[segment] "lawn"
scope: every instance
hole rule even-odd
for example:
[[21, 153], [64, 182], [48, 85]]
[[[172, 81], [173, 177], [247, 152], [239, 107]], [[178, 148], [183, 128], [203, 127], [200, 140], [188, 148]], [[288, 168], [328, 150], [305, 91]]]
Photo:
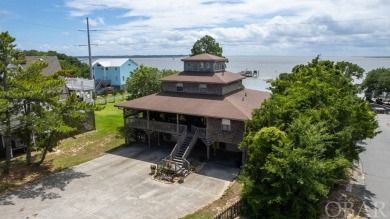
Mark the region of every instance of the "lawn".
[[[25, 160], [25, 156], [22, 154], [12, 159], [11, 173], [9, 175], [1, 174], [0, 177], [0, 194], [4, 193], [28, 182], [33, 181], [47, 175], [85, 162], [101, 156], [105, 154], [109, 151], [124, 145], [124, 138], [118, 130], [123, 126], [122, 110], [114, 107], [115, 103], [108, 103], [102, 111], [95, 112], [96, 126], [96, 130], [81, 134], [62, 140], [56, 151], [48, 154], [46, 160], [41, 166], [31, 165], [26, 165]], [[3, 167], [3, 160], [0, 163]]]

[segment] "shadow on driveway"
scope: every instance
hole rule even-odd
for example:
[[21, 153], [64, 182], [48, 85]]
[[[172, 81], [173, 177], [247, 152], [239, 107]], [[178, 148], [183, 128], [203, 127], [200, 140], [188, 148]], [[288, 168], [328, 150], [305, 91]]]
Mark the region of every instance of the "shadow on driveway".
[[66, 169], [62, 171], [49, 176], [39, 180], [35, 182], [28, 183], [28, 184], [18, 189], [10, 194], [0, 196], [0, 205], [14, 205], [13, 201], [10, 200], [14, 197], [21, 199], [34, 199], [38, 198], [42, 201], [49, 199], [57, 199], [62, 197], [58, 193], [52, 192], [54, 188], [63, 191], [65, 191], [66, 186], [73, 180], [82, 178], [90, 176], [88, 174], [77, 172], [72, 169]]

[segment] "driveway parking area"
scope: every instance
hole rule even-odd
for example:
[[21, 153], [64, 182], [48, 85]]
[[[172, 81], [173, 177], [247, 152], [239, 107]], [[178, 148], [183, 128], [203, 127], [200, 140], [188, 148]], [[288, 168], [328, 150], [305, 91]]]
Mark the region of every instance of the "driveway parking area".
[[10, 194], [0, 196], [0, 210], [1, 218], [145, 218], [178, 218], [195, 211], [220, 197], [238, 172], [238, 168], [222, 166], [211, 162], [207, 164], [199, 174], [190, 174], [182, 184], [167, 184], [153, 180], [149, 174], [151, 163], [156, 163], [169, 154], [171, 148], [156, 146], [149, 150], [146, 145], [134, 145], [130, 147], [122, 148], [104, 156], [55, 174], [22, 187]]
[[390, 176], [390, 127], [386, 124], [390, 123], [390, 115], [384, 114], [378, 114], [379, 129], [377, 130], [382, 132], [372, 139], [367, 140], [362, 144], [366, 149], [366, 151], [360, 155], [361, 160], [365, 177], [366, 190], [364, 195], [365, 203], [368, 208], [368, 218], [390, 218], [390, 192], [389, 188]]

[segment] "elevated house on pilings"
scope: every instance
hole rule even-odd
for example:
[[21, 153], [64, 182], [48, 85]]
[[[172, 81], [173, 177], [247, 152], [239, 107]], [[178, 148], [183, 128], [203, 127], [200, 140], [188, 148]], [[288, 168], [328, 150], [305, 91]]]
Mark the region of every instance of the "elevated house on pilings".
[[[177, 142], [170, 155], [166, 157], [165, 161], [175, 164], [179, 169], [188, 169], [190, 164], [187, 159], [197, 140], [200, 138], [207, 150], [205, 156], [209, 159], [212, 148], [218, 145], [228, 151], [240, 151], [238, 145], [242, 140], [245, 129], [244, 121], [250, 119], [252, 110], [259, 107], [263, 101], [269, 97], [270, 93], [243, 88], [242, 84], [243, 76], [225, 70], [227, 59], [209, 54], [202, 54], [182, 59], [184, 63], [184, 72], [162, 78], [163, 86], [162, 92], [125, 102], [115, 105], [123, 110], [125, 130], [134, 129], [142, 129], [147, 133], [149, 140], [149, 147], [151, 134], [155, 132], [168, 134]], [[246, 153], [243, 149], [242, 154], [244, 160]], [[125, 135], [130, 134], [127, 130]]]

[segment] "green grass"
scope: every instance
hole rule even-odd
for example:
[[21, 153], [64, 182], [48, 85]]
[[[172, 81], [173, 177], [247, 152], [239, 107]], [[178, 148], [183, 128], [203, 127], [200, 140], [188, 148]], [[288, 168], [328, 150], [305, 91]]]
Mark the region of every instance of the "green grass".
[[[112, 150], [120, 147], [124, 145], [124, 138], [119, 132], [124, 125], [122, 112], [123, 111], [113, 106], [117, 103], [108, 103], [102, 111], [95, 112], [96, 130], [91, 131], [84, 133], [62, 140], [56, 151], [48, 154], [44, 163], [40, 166], [30, 165], [26, 165], [24, 155], [13, 158], [12, 163], [10, 175], [0, 174], [0, 194], [13, 189], [19, 186], [47, 175], [85, 162], [101, 156]], [[32, 154], [37, 157], [40, 153], [37, 152]], [[3, 161], [0, 164], [3, 165]]]

